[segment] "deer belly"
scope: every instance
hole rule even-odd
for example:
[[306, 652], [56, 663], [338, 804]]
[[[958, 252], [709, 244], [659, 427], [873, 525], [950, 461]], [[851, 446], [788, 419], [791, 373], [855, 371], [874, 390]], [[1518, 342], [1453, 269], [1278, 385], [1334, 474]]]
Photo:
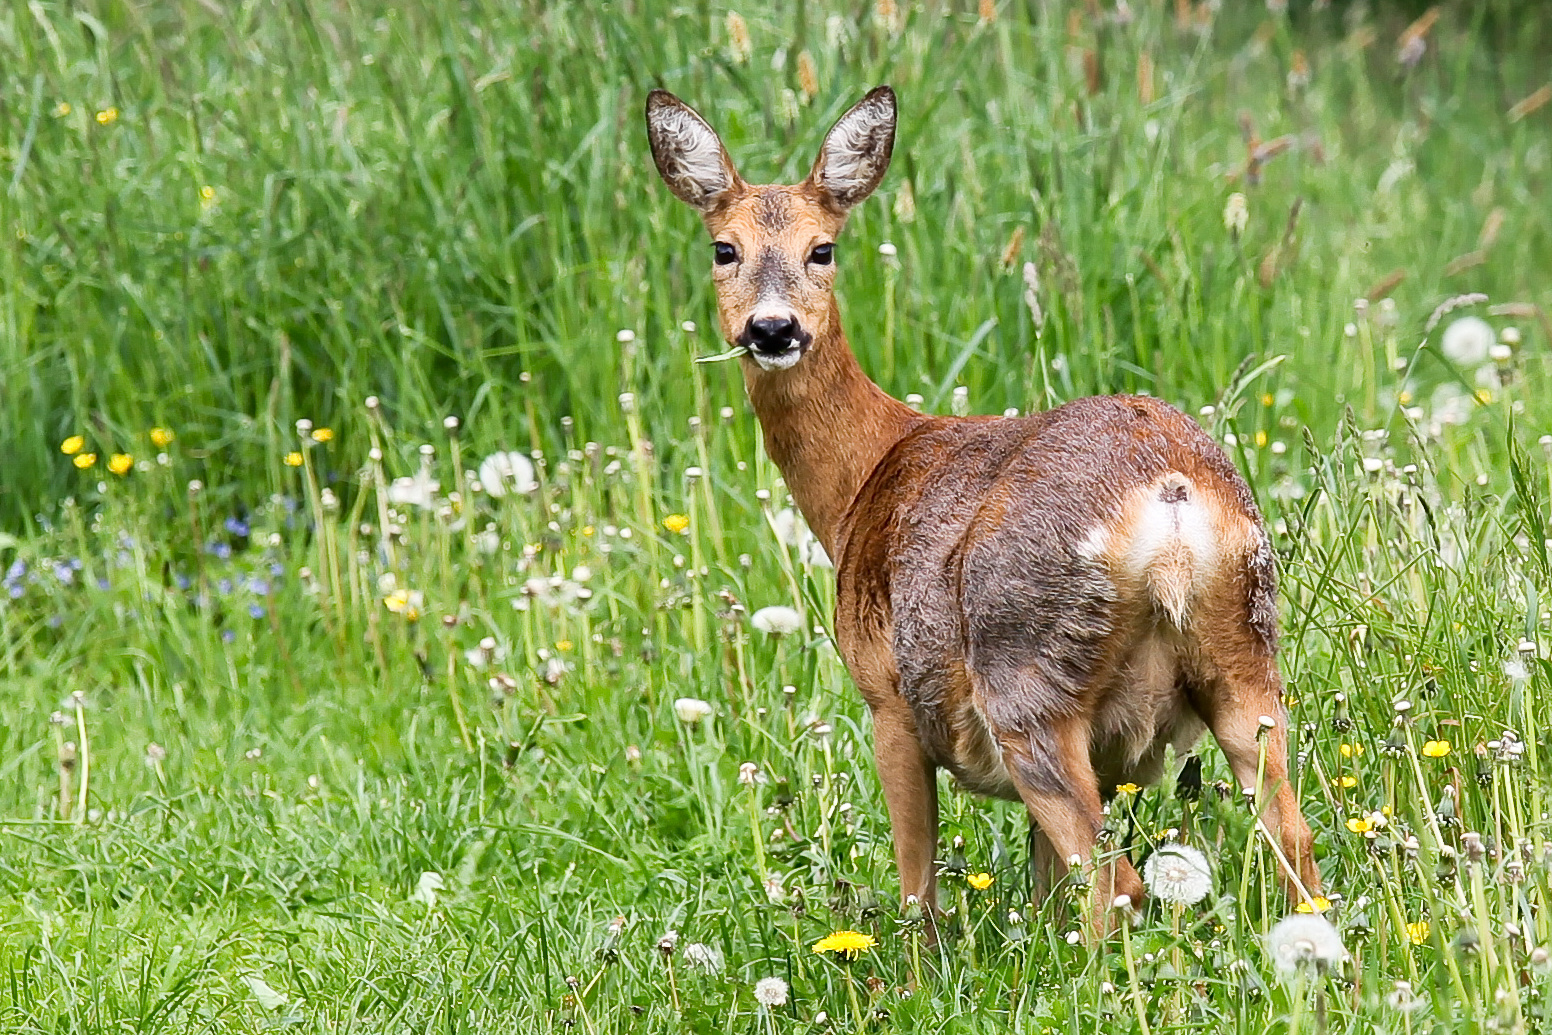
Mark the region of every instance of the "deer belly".
[[1006, 767], [1000, 743], [989, 727], [983, 714], [973, 701], [967, 700], [961, 707], [959, 716], [953, 726], [955, 732], [952, 748], [953, 757], [944, 763], [960, 784], [974, 793], [1014, 801], [1020, 800], [1020, 795]]
[[1181, 686], [1177, 634], [1160, 630], [1140, 638], [1102, 696], [1095, 714], [1091, 737], [1091, 757], [1102, 794], [1109, 796], [1118, 784], [1131, 783], [1146, 785], [1160, 778], [1166, 748], [1173, 746], [1178, 753], [1188, 751], [1205, 730], [1205, 725], [1194, 709]]

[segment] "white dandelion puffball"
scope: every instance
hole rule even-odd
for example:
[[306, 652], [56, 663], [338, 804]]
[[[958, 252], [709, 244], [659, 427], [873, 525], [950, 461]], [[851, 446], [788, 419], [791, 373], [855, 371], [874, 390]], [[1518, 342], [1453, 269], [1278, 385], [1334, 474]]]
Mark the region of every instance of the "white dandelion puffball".
[[261, 977], [257, 975], [245, 975], [243, 979], [256, 999], [264, 1009], [274, 1011], [286, 1006], [289, 1000], [285, 994], [276, 990]]
[[478, 478], [486, 493], [493, 497], [501, 497], [511, 493], [529, 493], [538, 488], [532, 462], [519, 451], [496, 452], [483, 460], [478, 468]]
[[440, 874], [432, 871], [425, 871], [420, 874], [415, 888], [409, 896], [411, 901], [419, 902], [430, 908], [436, 907], [438, 893], [444, 890], [445, 884]]
[[422, 470], [415, 475], [396, 478], [388, 487], [386, 491], [388, 500], [391, 504], [402, 506], [413, 506], [427, 510], [434, 510], [438, 506], [436, 497], [440, 487], [438, 482], [432, 478], [428, 471]]
[[1345, 960], [1348, 955], [1339, 933], [1332, 923], [1319, 914], [1293, 914], [1278, 922], [1267, 935], [1267, 946], [1279, 975], [1290, 978], [1308, 967], [1325, 971]]
[[1204, 854], [1192, 847], [1179, 844], [1166, 844], [1149, 857], [1144, 867], [1144, 882], [1151, 895], [1170, 905], [1191, 906], [1201, 901], [1211, 890], [1212, 885], [1209, 865]]
[[802, 626], [802, 616], [795, 608], [778, 605], [764, 607], [754, 612], [750, 620], [755, 629], [765, 633], [778, 636], [791, 634], [798, 631]]
[[765, 977], [755, 983], [753, 994], [758, 1004], [768, 1009], [773, 1009], [787, 1004], [789, 990], [786, 981], [776, 977]]
[[688, 725], [696, 725], [713, 714], [712, 705], [704, 700], [692, 698], [679, 698], [674, 701], [673, 708], [675, 714], [679, 721]]
[[682, 958], [688, 968], [707, 974], [718, 974], [724, 969], [724, 956], [721, 950], [708, 944], [696, 942], [686, 945], [682, 951]]
[[1490, 348], [1497, 342], [1495, 332], [1487, 322], [1475, 316], [1467, 316], [1451, 322], [1444, 331], [1441, 342], [1441, 350], [1446, 357], [1462, 366], [1476, 366], [1488, 360]]

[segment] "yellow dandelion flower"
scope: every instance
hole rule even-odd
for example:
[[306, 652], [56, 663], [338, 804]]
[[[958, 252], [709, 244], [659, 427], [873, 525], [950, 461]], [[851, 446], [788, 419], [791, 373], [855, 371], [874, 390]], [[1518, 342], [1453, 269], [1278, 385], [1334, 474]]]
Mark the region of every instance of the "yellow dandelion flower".
[[574, 648], [574, 642], [568, 639], [564, 639], [556, 642], [555, 646], [558, 651], [565, 652], [571, 652]]
[[302, 466], [304, 461], [301, 452], [293, 451], [288, 453], [284, 456], [283, 461], [287, 466], [296, 467]]
[[60, 448], [62, 453], [66, 455], [74, 455], [80, 452], [84, 448], [85, 442], [84, 436], [78, 435], [73, 435], [64, 440], [61, 444]]
[[1474, 396], [1477, 401], [1481, 404], [1490, 404], [1494, 398], [1494, 394], [1489, 388], [1480, 388], [1475, 391]]
[[858, 955], [871, 949], [878, 943], [872, 935], [849, 930], [843, 930], [826, 936], [813, 945], [812, 950], [817, 954], [832, 952], [846, 959], [855, 959]]
[[153, 427], [149, 432], [149, 437], [153, 445], [160, 449], [166, 447], [174, 440], [175, 436], [171, 430], [163, 427]]
[[1261, 397], [1261, 404], [1268, 407], [1273, 405], [1275, 401], [1275, 397], [1270, 393], [1264, 393]]
[[1298, 902], [1295, 908], [1295, 912], [1308, 914], [1315, 913], [1323, 913], [1329, 910], [1331, 906], [1330, 900], [1323, 896], [1316, 896], [1310, 900]]
[[109, 125], [116, 121], [119, 115], [119, 110], [114, 106], [110, 106], [97, 112], [95, 117], [97, 122], [101, 125]]
[[1406, 930], [1409, 938], [1414, 945], [1420, 945], [1426, 942], [1430, 933], [1430, 924], [1426, 921], [1417, 921], [1406, 925]]
[[1137, 784], [1129, 782], [1116, 785], [1115, 789], [1118, 794], [1137, 794], [1141, 789]]
[[585, 537], [592, 537], [595, 533], [595, 528], [591, 525], [586, 525], [581, 528], [581, 534]]
[[60, 102], [53, 110], [54, 117], [63, 117], [68, 115], [72, 112], [73, 108], [68, 102]]
[[683, 533], [689, 526], [689, 518], [682, 514], [670, 514], [663, 519], [662, 523], [664, 528], [673, 533]]
[[1258, 448], [1264, 448], [1268, 445], [1269, 439], [1266, 431], [1262, 430], [1258, 430], [1255, 435], [1255, 443]]
[[107, 467], [113, 474], [121, 476], [125, 475], [133, 468], [133, 458], [130, 454], [116, 453], [111, 456]]
[[1364, 749], [1361, 744], [1355, 744], [1343, 743], [1339, 745], [1339, 752], [1343, 758], [1353, 758], [1363, 754]]
[[1357, 778], [1351, 775], [1344, 775], [1337, 779], [1337, 785], [1345, 789], [1350, 789], [1356, 787], [1358, 783]]
[[1368, 819], [1360, 817], [1353, 817], [1346, 820], [1346, 826], [1348, 830], [1356, 834], [1360, 834], [1372, 830], [1372, 824]]
[[1421, 752], [1425, 757], [1434, 758], [1441, 758], [1450, 754], [1452, 748], [1450, 740], [1429, 740], [1423, 745]]
[[417, 591], [405, 589], [397, 589], [384, 596], [383, 601], [386, 608], [393, 613], [403, 615], [407, 621], [413, 622], [418, 620], [423, 600], [422, 594]]
[[78, 453], [73, 458], [73, 462], [76, 467], [80, 469], [86, 469], [92, 467], [96, 462], [98, 456], [94, 453]]
[[327, 443], [333, 440], [334, 434], [333, 429], [326, 427], [322, 427], [312, 431], [311, 436], [312, 440], [319, 443]]
[[989, 872], [979, 872], [967, 875], [966, 880], [967, 884], [973, 889], [980, 891], [988, 888], [994, 883], [995, 879]]

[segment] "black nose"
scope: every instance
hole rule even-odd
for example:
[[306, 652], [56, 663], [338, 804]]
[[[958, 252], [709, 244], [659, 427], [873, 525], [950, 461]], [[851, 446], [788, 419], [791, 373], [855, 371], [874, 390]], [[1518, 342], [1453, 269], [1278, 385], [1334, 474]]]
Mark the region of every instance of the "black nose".
[[758, 351], [770, 353], [782, 352], [796, 344], [801, 334], [800, 327], [796, 319], [779, 317], [751, 320], [748, 326], [748, 335], [750, 347]]

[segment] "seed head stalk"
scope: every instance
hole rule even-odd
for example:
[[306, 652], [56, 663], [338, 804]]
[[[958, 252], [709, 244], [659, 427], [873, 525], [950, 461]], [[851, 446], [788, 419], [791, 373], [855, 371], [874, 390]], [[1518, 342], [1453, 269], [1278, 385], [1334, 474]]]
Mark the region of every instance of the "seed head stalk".
[[1147, 1019], [1147, 1012], [1138, 977], [1130, 934], [1130, 922], [1126, 914], [1131, 908], [1129, 904], [1121, 910], [1120, 925], [1124, 958], [1130, 989], [1130, 996], [1142, 1035], [1152, 1035]]

